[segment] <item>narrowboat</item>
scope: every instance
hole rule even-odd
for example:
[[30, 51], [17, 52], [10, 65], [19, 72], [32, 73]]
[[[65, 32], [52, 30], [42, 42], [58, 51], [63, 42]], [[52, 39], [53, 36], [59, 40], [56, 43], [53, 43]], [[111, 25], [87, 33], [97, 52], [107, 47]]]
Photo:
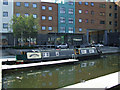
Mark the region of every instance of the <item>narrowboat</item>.
[[80, 59], [85, 58], [83, 59], [93, 57], [98, 56], [96, 57], [100, 56], [101, 50], [100, 52], [97, 48], [93, 47], [88, 47], [90, 48], [83, 48], [67, 49], [55, 49], [41, 50], [42, 49], [38, 50], [33, 50], [25, 51], [21, 51], [19, 55], [18, 53], [16, 56], [16, 62], [18, 63], [22, 62], [23, 63], [38, 62], [50, 61], [54, 60], [58, 60], [71, 59], [77, 59], [82, 60]]

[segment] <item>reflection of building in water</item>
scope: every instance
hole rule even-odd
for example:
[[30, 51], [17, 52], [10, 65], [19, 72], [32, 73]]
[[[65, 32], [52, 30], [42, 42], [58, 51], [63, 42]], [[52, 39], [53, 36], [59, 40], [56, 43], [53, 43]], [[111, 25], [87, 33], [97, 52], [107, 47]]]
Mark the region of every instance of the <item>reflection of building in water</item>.
[[[40, 69], [35, 68], [35, 69], [25, 71], [21, 71], [23, 72], [22, 74], [19, 70], [14, 73], [13, 75], [13, 73], [6, 75], [5, 75], [3, 71], [3, 79], [4, 87], [13, 88], [20, 88], [18, 87], [25, 88], [58, 88], [70, 85], [84, 81], [101, 76], [101, 75], [105, 75], [119, 70], [118, 64], [120, 56], [113, 55], [109, 55], [106, 57], [104, 57], [97, 60], [94, 60], [82, 61], [72, 64], [66, 64], [51, 66], [46, 66], [40, 67]], [[8, 86], [8, 82], [5, 81], [11, 81]], [[84, 65], [83, 66], [83, 67], [80, 66]]]

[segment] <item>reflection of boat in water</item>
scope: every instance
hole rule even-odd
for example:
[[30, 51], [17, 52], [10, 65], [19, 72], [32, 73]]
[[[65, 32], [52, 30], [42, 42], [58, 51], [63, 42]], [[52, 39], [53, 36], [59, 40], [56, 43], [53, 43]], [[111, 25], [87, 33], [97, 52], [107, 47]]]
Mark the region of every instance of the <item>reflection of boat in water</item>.
[[[2, 75], [4, 76], [2, 77], [3, 83], [3, 88], [38, 88], [57, 88], [55, 89], [63, 88], [63, 87], [71, 85], [82, 82], [99, 77], [100, 76], [106, 75], [114, 72], [119, 71], [119, 67], [115, 64], [119, 64], [119, 61], [120, 55], [116, 56], [117, 55], [109, 55], [105, 58], [101, 58], [90, 60], [79, 61], [79, 62], [68, 64], [56, 65], [50, 66], [52, 65], [46, 66], [44, 66], [32, 68], [26, 68], [19, 70], [20, 69], [8, 70], [3, 70]], [[82, 63], [86, 63], [87, 66], [85, 67], [81, 67]]]
[[24, 63], [28, 62], [32, 62], [45, 61], [59, 60], [68, 59], [80, 59], [84, 58], [84, 59], [92, 57], [94, 58], [95, 56], [99, 56], [100, 54], [100, 53], [96, 48], [92, 48], [93, 47], [89, 48], [84, 48], [68, 49], [58, 49], [40, 50], [34, 51], [36, 50], [26, 51], [21, 51], [19, 55], [18, 53], [16, 56], [16, 61], [19, 62], [24, 62]]

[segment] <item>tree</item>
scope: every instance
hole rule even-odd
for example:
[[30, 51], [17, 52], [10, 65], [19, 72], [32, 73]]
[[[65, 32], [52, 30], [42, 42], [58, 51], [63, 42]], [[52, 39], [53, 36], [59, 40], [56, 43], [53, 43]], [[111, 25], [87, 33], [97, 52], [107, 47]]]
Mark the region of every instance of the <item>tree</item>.
[[39, 26], [38, 19], [33, 18], [33, 15], [31, 15], [27, 17], [19, 16], [20, 17], [13, 16], [12, 20], [10, 21], [12, 21], [11, 26], [13, 30], [14, 37], [20, 38], [21, 42], [22, 47], [23, 46], [23, 42], [24, 42], [28, 41], [26, 40], [29, 39], [29, 46], [31, 42], [31, 38], [35, 38], [39, 29]]

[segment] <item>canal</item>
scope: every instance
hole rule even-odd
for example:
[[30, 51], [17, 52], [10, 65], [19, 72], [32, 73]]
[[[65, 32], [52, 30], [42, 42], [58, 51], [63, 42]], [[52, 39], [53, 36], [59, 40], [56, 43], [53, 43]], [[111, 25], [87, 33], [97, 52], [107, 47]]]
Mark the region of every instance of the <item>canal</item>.
[[88, 80], [102, 76], [119, 71], [120, 69], [120, 53], [116, 54], [112, 54], [106, 55], [101, 56], [101, 58], [88, 60], [83, 60], [78, 62], [72, 63], [61, 64], [55, 65], [44, 66], [36, 67], [21, 69], [10, 70], [6, 71], [6, 70], [2, 72], [2, 87], [5, 88], [60, 88], [71, 85], [78, 83], [87, 81]]

